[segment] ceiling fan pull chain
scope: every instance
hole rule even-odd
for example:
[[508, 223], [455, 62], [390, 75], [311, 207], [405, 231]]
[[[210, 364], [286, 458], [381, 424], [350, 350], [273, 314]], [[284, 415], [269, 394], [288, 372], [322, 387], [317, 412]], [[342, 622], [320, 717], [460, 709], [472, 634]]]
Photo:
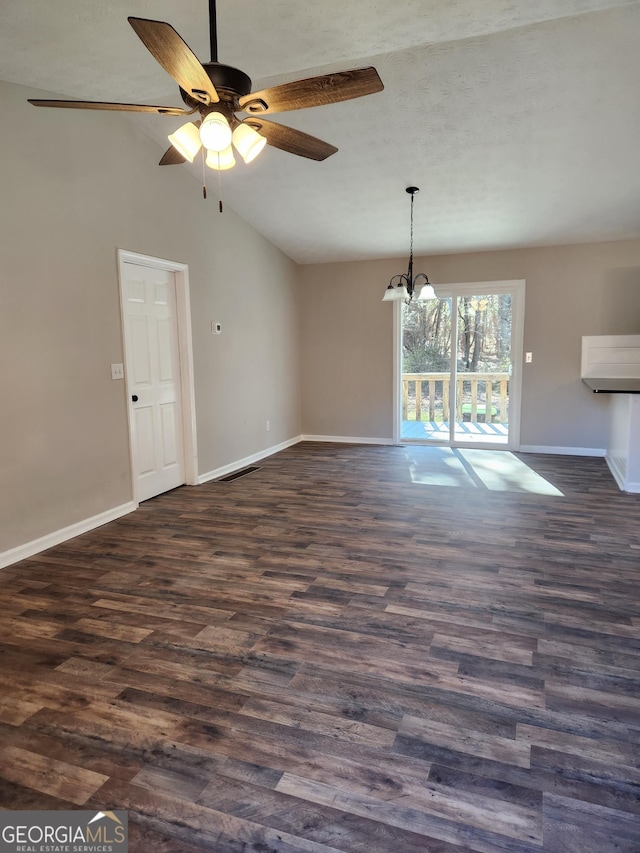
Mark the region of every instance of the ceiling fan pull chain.
[[206, 175], [205, 162], [204, 145], [201, 150], [202, 169], [203, 173], [203, 198], [205, 199], [207, 198]]
[[[222, 191], [221, 184], [221, 171], [219, 168], [218, 173], [218, 183], [219, 209], [219, 213], [223, 213]], [[218, 153], [218, 160], [220, 160], [220, 156]]]

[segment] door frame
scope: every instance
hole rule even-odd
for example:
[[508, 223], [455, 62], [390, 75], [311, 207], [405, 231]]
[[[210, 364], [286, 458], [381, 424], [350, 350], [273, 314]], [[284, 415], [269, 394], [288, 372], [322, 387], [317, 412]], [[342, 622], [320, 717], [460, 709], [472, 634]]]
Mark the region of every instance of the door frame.
[[196, 417], [192, 335], [190, 305], [189, 280], [188, 265], [126, 250], [117, 249], [122, 339], [124, 358], [129, 440], [130, 467], [133, 501], [139, 506], [134, 459], [134, 428], [131, 405], [129, 407], [130, 391], [128, 381], [130, 355], [127, 351], [125, 328], [125, 296], [124, 292], [125, 272], [125, 264], [129, 263], [144, 267], [174, 272], [176, 303], [176, 312], [180, 369], [180, 377], [185, 481], [187, 485], [198, 485]]
[[[447, 441], [445, 446], [516, 451], [520, 448], [522, 381], [524, 349], [524, 320], [526, 280], [508, 280], [454, 283], [435, 285], [438, 298], [448, 298], [479, 295], [483, 293], [513, 292], [511, 341], [512, 359], [512, 374], [509, 393], [513, 406], [510, 405], [509, 424], [509, 443], [498, 445], [491, 445], [469, 442]], [[402, 318], [401, 301], [394, 301], [394, 380], [393, 384], [394, 404], [394, 443], [399, 445], [414, 444], [401, 439], [401, 414]], [[456, 322], [455, 338], [452, 342], [451, 364], [454, 380], [458, 374], [455, 370], [457, 337], [458, 333]], [[423, 446], [443, 446], [442, 442], [430, 441]]]

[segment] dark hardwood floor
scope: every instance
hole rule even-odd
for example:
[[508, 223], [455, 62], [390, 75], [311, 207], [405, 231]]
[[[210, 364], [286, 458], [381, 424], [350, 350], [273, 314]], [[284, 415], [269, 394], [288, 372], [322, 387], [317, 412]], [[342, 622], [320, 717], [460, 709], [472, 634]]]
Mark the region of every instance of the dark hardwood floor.
[[178, 489], [143, 504], [137, 512], [0, 572], [0, 807], [7, 809], [128, 809], [131, 853], [327, 853], [332, 850], [371, 853], [496, 853], [640, 851], [640, 497], [621, 494], [602, 459], [524, 455], [492, 474], [490, 457], [424, 448], [353, 446], [306, 443], [270, 457], [245, 478]]

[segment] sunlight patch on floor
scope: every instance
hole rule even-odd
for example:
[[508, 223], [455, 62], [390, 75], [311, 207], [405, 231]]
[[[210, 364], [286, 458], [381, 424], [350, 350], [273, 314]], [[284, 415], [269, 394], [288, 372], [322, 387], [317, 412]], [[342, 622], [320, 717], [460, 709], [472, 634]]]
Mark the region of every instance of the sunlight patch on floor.
[[480, 449], [421, 447], [406, 450], [412, 482], [427, 485], [482, 488], [492, 491], [507, 491], [555, 496], [564, 496], [557, 488], [511, 452]]

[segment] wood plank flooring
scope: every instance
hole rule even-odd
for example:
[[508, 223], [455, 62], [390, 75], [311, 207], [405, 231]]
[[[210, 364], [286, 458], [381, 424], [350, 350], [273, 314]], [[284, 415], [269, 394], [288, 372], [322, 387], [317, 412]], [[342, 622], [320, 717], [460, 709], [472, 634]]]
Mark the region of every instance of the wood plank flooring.
[[477, 476], [450, 486], [428, 485], [434, 449], [302, 443], [260, 462], [260, 470], [234, 481], [184, 487], [144, 503], [137, 512], [0, 572], [0, 808], [128, 809], [131, 853], [463, 853], [499, 853], [640, 851], [640, 497], [621, 494], [601, 458], [519, 456], [555, 493], [532, 493], [518, 479], [489, 490]]

